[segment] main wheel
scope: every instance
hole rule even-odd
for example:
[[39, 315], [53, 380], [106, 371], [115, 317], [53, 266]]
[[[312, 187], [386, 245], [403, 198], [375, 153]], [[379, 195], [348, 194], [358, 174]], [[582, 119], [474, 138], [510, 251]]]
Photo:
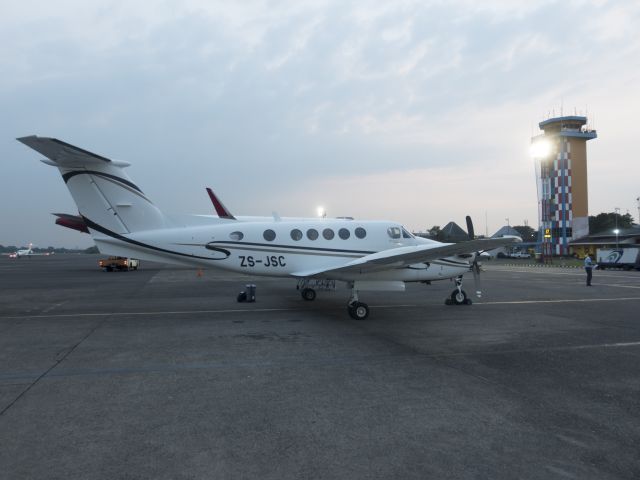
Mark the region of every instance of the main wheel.
[[369, 308], [367, 304], [360, 302], [355, 302], [349, 305], [348, 308], [349, 315], [356, 320], [363, 320], [367, 318], [369, 314]]
[[247, 299], [247, 293], [244, 291], [243, 291], [239, 293], [237, 297], [237, 302], [240, 303], [245, 302]]
[[305, 288], [301, 291], [301, 295], [304, 300], [309, 301], [313, 301], [316, 297], [316, 291], [310, 288]]
[[467, 294], [464, 290], [458, 291], [457, 289], [452, 292], [451, 297], [452, 302], [457, 305], [461, 305], [466, 303], [467, 298]]

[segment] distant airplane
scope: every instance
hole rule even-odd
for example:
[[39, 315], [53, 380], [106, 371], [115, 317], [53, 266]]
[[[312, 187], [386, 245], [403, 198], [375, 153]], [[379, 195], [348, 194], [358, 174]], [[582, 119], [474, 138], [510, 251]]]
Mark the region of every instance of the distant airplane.
[[35, 256], [48, 256], [49, 254], [48, 252], [42, 253], [37, 253], [32, 250], [33, 244], [31, 243], [30, 242], [28, 248], [24, 249], [20, 249], [13, 253], [8, 254], [9, 258], [18, 258], [28, 256], [26, 257]]
[[29, 245], [27, 249], [18, 249], [16, 253], [17, 257], [27, 256], [34, 255], [34, 253], [32, 249], [33, 244], [31, 243], [29, 243]]
[[48, 158], [42, 162], [58, 168], [79, 210], [79, 216], [65, 219], [67, 226], [82, 231], [83, 226], [90, 232], [101, 253], [197, 267], [211, 267], [244, 274], [296, 278], [304, 300], [315, 300], [317, 289], [325, 289], [342, 280], [352, 290], [347, 306], [351, 318], [364, 319], [369, 315], [369, 306], [358, 299], [362, 291], [404, 291], [406, 282], [424, 282], [453, 279], [457, 285], [445, 303], [459, 305], [472, 303], [462, 288], [462, 275], [469, 272], [478, 273], [477, 259], [479, 252], [511, 243], [513, 239], [474, 239], [472, 222], [466, 217], [471, 240], [454, 245], [416, 237], [400, 224], [390, 221], [361, 221], [350, 219], [311, 218], [241, 217], [232, 215], [209, 188], [209, 194], [218, 216], [196, 215], [171, 216], [160, 211], [123, 170], [129, 163], [109, 159], [53, 138], [26, 136], [18, 140]]

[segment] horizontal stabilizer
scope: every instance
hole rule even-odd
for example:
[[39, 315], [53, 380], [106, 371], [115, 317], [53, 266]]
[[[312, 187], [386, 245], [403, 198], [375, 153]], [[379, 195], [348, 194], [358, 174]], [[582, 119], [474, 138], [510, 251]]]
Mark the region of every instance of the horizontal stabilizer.
[[90, 233], [86, 224], [84, 220], [81, 216], [77, 215], [66, 214], [60, 213], [54, 213], [52, 214], [58, 217], [55, 221], [56, 224], [64, 227], [79, 231], [83, 233]]
[[98, 165], [107, 163], [111, 163], [120, 167], [130, 166], [128, 162], [113, 161], [105, 157], [101, 156], [54, 138], [44, 137], [40, 137], [34, 135], [18, 138], [17, 140], [48, 158], [58, 166]]

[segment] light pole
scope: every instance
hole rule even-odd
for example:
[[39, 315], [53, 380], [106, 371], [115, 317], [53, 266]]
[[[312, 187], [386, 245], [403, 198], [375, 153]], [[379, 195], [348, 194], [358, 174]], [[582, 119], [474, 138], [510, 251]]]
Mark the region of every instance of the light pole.
[[618, 237], [620, 230], [616, 228], [614, 231], [614, 232], [616, 236], [616, 249], [619, 249], [619, 237]]

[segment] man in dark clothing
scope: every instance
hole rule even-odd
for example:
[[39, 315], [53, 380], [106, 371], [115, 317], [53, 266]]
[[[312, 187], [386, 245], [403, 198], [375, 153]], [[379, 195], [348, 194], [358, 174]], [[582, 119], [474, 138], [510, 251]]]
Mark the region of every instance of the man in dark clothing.
[[586, 283], [587, 286], [591, 286], [593, 263], [591, 258], [588, 253], [584, 260], [584, 267], [587, 274], [587, 278]]

